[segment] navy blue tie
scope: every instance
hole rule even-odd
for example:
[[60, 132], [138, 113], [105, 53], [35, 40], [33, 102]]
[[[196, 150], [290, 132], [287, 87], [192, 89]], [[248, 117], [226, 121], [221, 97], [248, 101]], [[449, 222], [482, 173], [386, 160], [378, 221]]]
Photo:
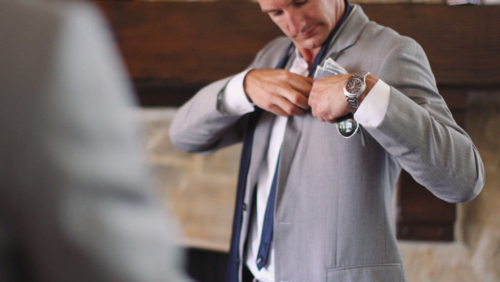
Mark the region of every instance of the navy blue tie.
[[253, 143], [253, 137], [256, 125], [263, 111], [262, 109], [256, 107], [255, 111], [250, 115], [247, 130], [247, 134], [244, 139], [243, 148], [240, 162], [240, 166], [237, 189], [236, 202], [233, 221], [233, 225], [227, 271], [226, 281], [231, 282], [238, 282], [238, 270], [240, 261], [239, 246], [239, 241], [241, 233], [241, 228], [243, 213], [243, 211], [247, 209], [246, 205], [244, 201], [246, 186], [247, 176], [250, 163], [251, 154]]
[[[258, 121], [263, 111], [261, 108], [256, 107], [254, 112], [250, 114], [245, 138], [240, 161], [240, 168], [238, 178], [236, 201], [231, 240], [226, 281], [230, 282], [234, 282], [238, 281], [238, 268], [241, 258], [239, 252], [239, 241], [241, 233], [241, 228], [243, 211], [247, 209], [244, 199], [246, 187], [247, 176], [250, 163], [254, 132]], [[276, 67], [278, 69], [283, 69], [288, 61], [290, 51], [292, 50], [293, 44], [292, 42], [287, 49], [285, 54]], [[271, 220], [273, 220], [272, 214], [274, 211], [274, 198], [272, 210], [268, 209], [271, 213]], [[271, 223], [271, 240], [272, 238], [272, 221]], [[268, 248], [267, 254], [269, 251], [269, 246]]]
[[[259, 270], [266, 266], [268, 262], [271, 244], [273, 235], [274, 223], [274, 210], [275, 206], [276, 190], [278, 174], [279, 162], [279, 156], [276, 167], [266, 208], [260, 245], [256, 261], [257, 266]], [[308, 76], [311, 77], [313, 76], [316, 69], [317, 65], [319, 65], [325, 53], [329, 46], [329, 44], [334, 35], [337, 31], [341, 24], [339, 24], [331, 33], [316, 56], [314, 60]], [[344, 21], [346, 17], [350, 12], [350, 8], [348, 5], [346, 12], [342, 21]], [[278, 65], [277, 69], [278, 68], [284, 68], [284, 65]], [[286, 54], [290, 53], [291, 46], [290, 46]], [[282, 59], [283, 62], [279, 63], [287, 63]]]
[[[269, 196], [265, 213], [262, 232], [261, 236], [261, 240], [257, 257], [256, 262], [257, 266], [259, 270], [266, 266], [268, 262], [271, 244], [273, 235], [274, 223], [274, 210], [275, 206], [276, 190], [278, 174], [279, 162], [279, 156], [278, 158]], [[326, 42], [316, 56], [309, 72], [309, 77], [313, 76], [316, 69], [317, 65], [319, 65], [327, 49], [332, 38], [336, 31], [335, 29], [329, 36]], [[281, 68], [285, 67], [283, 65]]]
[[[239, 246], [240, 240], [243, 211], [247, 209], [244, 199], [246, 187], [247, 176], [250, 162], [254, 133], [257, 123], [263, 111], [262, 109], [256, 107], [255, 111], [250, 115], [241, 157], [236, 200], [235, 211], [233, 221], [233, 226], [228, 263], [228, 272], [226, 277], [226, 281], [231, 282], [238, 282], [238, 270], [240, 262]], [[268, 257], [273, 235], [274, 209], [276, 193], [277, 176], [279, 160], [278, 156], [278, 161], [276, 165], [276, 169], [266, 209], [263, 229], [259, 251], [257, 265], [259, 269], [266, 265], [268, 261]], [[346, 11], [342, 20], [331, 33], [320, 51], [316, 56], [309, 74], [309, 78], [314, 74], [316, 67], [321, 61], [328, 47], [331, 40], [338, 30], [349, 14], [352, 8], [346, 0]], [[292, 42], [275, 69], [284, 69], [287, 63], [293, 46]]]
[[259, 270], [265, 266], [266, 266], [269, 258], [270, 248], [272, 240], [273, 235], [274, 215], [275, 202], [278, 171], [279, 165], [279, 154], [274, 175], [269, 196], [268, 198], [263, 225], [260, 244], [257, 258], [256, 263]]

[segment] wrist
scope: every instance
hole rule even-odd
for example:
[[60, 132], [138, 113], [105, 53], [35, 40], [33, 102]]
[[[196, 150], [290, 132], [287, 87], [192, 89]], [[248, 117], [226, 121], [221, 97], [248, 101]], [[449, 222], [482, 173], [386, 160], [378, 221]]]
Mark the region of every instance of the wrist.
[[250, 103], [254, 103], [251, 97], [249, 96], [248, 91], [249, 84], [248, 82], [249, 78], [250, 80], [252, 79], [252, 75], [248, 75], [256, 69], [249, 69], [245, 74], [243, 78], [243, 89], [246, 97]]
[[[366, 86], [365, 90], [362, 94], [359, 99], [359, 105], [361, 105], [361, 104], [366, 97], [370, 92], [371, 90], [378, 80], [379, 79], [371, 74], [369, 74], [366, 78]], [[352, 110], [354, 110], [353, 113], [355, 112], [355, 109]]]
[[355, 113], [358, 108], [363, 100], [368, 95], [378, 79], [372, 75], [368, 72], [364, 71], [360, 71], [355, 73], [347, 79], [344, 84], [343, 90], [349, 107], [351, 112]]

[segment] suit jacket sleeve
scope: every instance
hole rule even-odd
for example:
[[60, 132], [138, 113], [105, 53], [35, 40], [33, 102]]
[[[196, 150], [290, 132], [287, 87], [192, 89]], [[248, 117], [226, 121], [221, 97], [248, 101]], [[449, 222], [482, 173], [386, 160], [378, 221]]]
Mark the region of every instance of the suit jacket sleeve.
[[435, 195], [448, 202], [459, 202], [471, 200], [480, 192], [484, 184], [484, 168], [479, 154], [471, 140], [464, 130], [457, 125], [442, 97], [437, 93], [436, 84], [427, 59], [423, 50], [415, 41], [406, 38], [392, 49], [382, 61], [378, 73], [391, 87], [389, 104], [385, 118], [377, 128], [367, 128], [368, 132], [393, 156], [397, 159], [404, 169], [410, 173], [417, 182], [426, 187]]
[[[228, 77], [210, 84], [199, 91], [196, 95], [180, 108], [173, 121], [170, 128], [170, 137], [173, 144], [178, 148], [185, 151], [197, 153], [209, 153], [221, 148], [234, 144], [241, 141], [244, 135], [247, 118], [249, 114], [241, 115], [227, 115], [217, 109], [217, 96], [221, 91], [225, 91], [225, 87], [232, 77]], [[274, 68], [280, 58], [279, 56], [285, 49], [290, 40], [285, 37], [281, 37], [272, 41], [259, 52], [254, 60], [248, 68]], [[225, 93], [227, 96], [231, 93]]]

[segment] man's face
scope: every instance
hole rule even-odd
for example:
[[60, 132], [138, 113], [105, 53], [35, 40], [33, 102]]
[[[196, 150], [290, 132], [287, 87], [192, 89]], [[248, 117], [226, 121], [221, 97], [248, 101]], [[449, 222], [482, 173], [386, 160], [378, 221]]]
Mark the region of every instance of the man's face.
[[263, 12], [267, 13], [286, 35], [291, 38], [295, 45], [300, 49], [315, 49], [322, 46], [330, 33], [343, 15], [345, 7], [344, 0], [258, 0], [258, 1]]

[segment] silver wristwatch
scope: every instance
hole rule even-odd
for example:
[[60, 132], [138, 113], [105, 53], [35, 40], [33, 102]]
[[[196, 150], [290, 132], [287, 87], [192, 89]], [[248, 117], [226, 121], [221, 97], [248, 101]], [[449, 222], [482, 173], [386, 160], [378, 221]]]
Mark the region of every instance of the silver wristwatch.
[[370, 73], [365, 71], [361, 71], [352, 75], [345, 83], [343, 89], [348, 103], [350, 108], [355, 109], [359, 108], [359, 99], [365, 90], [366, 88], [366, 78]]

